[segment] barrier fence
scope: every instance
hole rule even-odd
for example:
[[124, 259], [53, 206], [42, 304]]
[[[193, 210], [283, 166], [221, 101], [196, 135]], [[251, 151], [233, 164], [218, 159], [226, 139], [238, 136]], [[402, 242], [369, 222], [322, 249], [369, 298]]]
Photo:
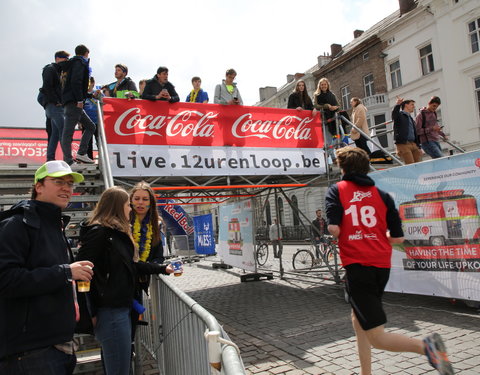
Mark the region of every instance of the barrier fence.
[[136, 360], [137, 364], [136, 368], [140, 368], [141, 352], [145, 350], [156, 360], [161, 374], [178, 375], [192, 374], [199, 375], [221, 374], [230, 375], [245, 375], [245, 370], [238, 349], [230, 340], [214, 316], [178, 288], [165, 276], [154, 276], [150, 286], [150, 296], [144, 295], [144, 303], [146, 310], [143, 316], [148, 325], [138, 327], [136, 338], [137, 355]]

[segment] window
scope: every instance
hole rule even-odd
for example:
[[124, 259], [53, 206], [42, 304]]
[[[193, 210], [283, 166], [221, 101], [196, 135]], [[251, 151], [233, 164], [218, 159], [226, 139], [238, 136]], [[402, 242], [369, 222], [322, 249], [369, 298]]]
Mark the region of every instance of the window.
[[293, 221], [294, 226], [298, 226], [300, 223], [298, 211], [298, 200], [296, 196], [294, 194], [291, 198], [292, 205], [292, 209]]
[[279, 218], [278, 216], [278, 221], [281, 225], [285, 225], [285, 221], [284, 208], [283, 199], [280, 197], [277, 198], [277, 199]]
[[472, 53], [478, 52], [480, 48], [479, 49], [480, 29], [480, 18], [476, 20], [469, 23], [468, 25], [470, 41], [471, 45]]
[[402, 86], [402, 80], [401, 76], [400, 63], [398, 59], [397, 61], [396, 61], [389, 65], [390, 69], [390, 75], [391, 79], [392, 89]]
[[374, 95], [375, 94], [374, 83], [373, 74], [369, 74], [363, 78], [364, 83], [365, 97], [369, 97]]
[[434, 71], [434, 63], [432, 49], [431, 44], [429, 44], [419, 50], [422, 70], [422, 75], [426, 75]]
[[477, 108], [479, 116], [480, 118], [480, 77], [476, 77], [478, 78], [475, 78], [475, 91], [477, 104]]
[[363, 60], [365, 61], [369, 59], [369, 52], [365, 52], [363, 55]]
[[341, 88], [342, 106], [345, 110], [349, 108], [350, 98], [350, 94], [349, 87], [348, 85]]

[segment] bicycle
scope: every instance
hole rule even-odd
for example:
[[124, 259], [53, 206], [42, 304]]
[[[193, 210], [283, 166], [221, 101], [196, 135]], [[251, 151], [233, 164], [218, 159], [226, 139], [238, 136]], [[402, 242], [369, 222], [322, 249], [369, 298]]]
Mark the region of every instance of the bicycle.
[[292, 259], [292, 265], [295, 270], [309, 269], [322, 266], [322, 262], [327, 266], [336, 263], [335, 258], [338, 252], [336, 247], [337, 241], [333, 239], [333, 236], [324, 236], [323, 241], [317, 244], [313, 244], [309, 238], [305, 240], [310, 242], [310, 249], [297, 249]]
[[257, 235], [256, 240], [256, 249], [255, 253], [256, 261], [259, 266], [263, 266], [266, 262], [268, 258], [269, 254], [268, 242], [266, 240], [260, 239], [260, 235]]

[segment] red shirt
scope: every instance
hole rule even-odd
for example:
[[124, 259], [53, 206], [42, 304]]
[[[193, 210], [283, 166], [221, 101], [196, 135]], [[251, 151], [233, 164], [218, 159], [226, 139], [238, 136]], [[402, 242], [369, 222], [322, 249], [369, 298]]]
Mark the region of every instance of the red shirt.
[[343, 180], [337, 183], [340, 202], [344, 210], [341, 225], [339, 240], [340, 256], [343, 266], [346, 266], [353, 263], [357, 263], [367, 266], [373, 266], [381, 268], [390, 268], [392, 248], [386, 234], [388, 228], [387, 223], [387, 207], [375, 186], [364, 186], [356, 184], [350, 181]]

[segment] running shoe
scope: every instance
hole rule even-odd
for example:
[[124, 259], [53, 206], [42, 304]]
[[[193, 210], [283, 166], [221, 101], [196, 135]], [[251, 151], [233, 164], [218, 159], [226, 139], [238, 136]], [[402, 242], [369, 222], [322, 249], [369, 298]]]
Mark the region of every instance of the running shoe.
[[88, 164], [93, 164], [94, 162], [94, 160], [90, 159], [87, 155], [83, 155], [77, 154], [76, 157], [76, 161]]
[[428, 359], [430, 364], [442, 375], [454, 375], [454, 371], [452, 366], [448, 358], [445, 345], [441, 337], [438, 333], [434, 333], [424, 339], [423, 340], [425, 349], [425, 353]]

